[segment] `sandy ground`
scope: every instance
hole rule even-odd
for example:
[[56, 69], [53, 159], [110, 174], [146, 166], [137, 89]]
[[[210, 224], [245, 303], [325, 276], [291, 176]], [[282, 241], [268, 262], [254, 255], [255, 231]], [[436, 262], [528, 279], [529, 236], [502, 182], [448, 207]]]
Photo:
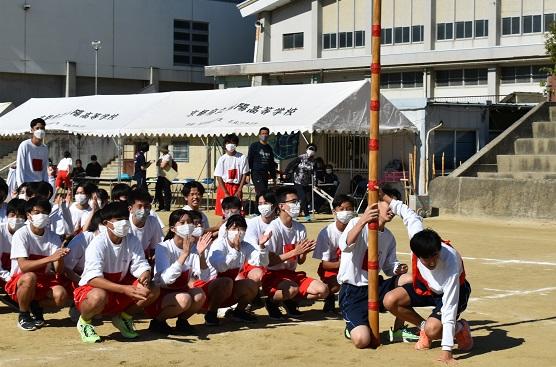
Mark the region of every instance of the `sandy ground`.
[[[387, 344], [387, 331], [393, 321], [392, 315], [384, 314], [380, 317], [383, 345], [377, 350], [355, 350], [342, 334], [344, 322], [338, 318], [325, 319], [321, 311], [322, 303], [318, 302], [306, 309], [302, 321], [275, 322], [266, 317], [265, 309], [256, 311], [260, 316], [258, 323], [248, 328], [225, 320], [219, 328], [201, 327], [202, 317], [198, 315], [192, 318], [192, 324], [198, 324], [198, 336], [175, 336], [161, 338], [146, 331], [148, 320], [137, 320], [137, 326], [141, 335], [137, 341], [121, 341], [116, 330], [108, 320], [96, 328], [104, 339], [103, 343], [91, 345], [82, 343], [73, 324], [67, 316], [67, 309], [46, 315], [48, 326], [33, 332], [24, 332], [16, 327], [16, 314], [0, 303], [0, 366], [84, 366], [101, 364], [105, 366], [302, 366], [345, 365], [424, 366], [436, 365], [435, 360], [439, 353], [438, 342], [431, 351], [416, 352], [410, 343]], [[475, 348], [469, 353], [457, 354], [460, 366], [523, 366], [527, 363], [536, 366], [554, 366], [552, 347], [556, 341], [556, 275], [556, 224], [547, 222], [527, 222], [455, 217], [440, 217], [426, 220], [426, 225], [437, 230], [444, 239], [450, 239], [465, 258], [466, 271], [473, 289], [471, 302], [463, 317], [469, 320], [475, 341]], [[407, 235], [400, 220], [396, 218], [389, 226], [398, 240], [399, 259], [409, 261]], [[316, 238], [317, 231], [326, 225], [324, 221], [308, 224], [309, 237]], [[316, 276], [317, 261], [309, 261], [300, 268]]]

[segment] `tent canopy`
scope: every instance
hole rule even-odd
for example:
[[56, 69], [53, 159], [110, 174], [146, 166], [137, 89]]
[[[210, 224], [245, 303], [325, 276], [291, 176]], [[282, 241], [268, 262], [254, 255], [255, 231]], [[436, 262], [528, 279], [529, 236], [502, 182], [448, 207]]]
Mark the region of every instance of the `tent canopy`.
[[[109, 137], [126, 136], [215, 136], [234, 132], [243, 135], [257, 134], [260, 127], [266, 126], [274, 133], [289, 133], [296, 132], [365, 133], [369, 131], [369, 81], [294, 85], [265, 86], [225, 89], [125, 95], [103, 95], [65, 98], [33, 98], [0, 118], [0, 136], [18, 135], [29, 131], [29, 123], [33, 118], [41, 117], [46, 120], [48, 130], [59, 130], [76, 134]], [[383, 96], [381, 96], [380, 133], [404, 131], [416, 132], [415, 126]]]

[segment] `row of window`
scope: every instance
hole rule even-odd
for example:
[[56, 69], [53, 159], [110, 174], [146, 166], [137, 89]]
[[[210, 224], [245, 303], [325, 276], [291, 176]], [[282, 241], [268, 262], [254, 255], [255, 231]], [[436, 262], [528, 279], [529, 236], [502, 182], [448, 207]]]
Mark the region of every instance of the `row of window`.
[[487, 85], [487, 68], [481, 69], [462, 69], [444, 70], [440, 70], [436, 71], [435, 75], [436, 81], [436, 86], [442, 87], [443, 86], [462, 86], [483, 85]]
[[174, 35], [173, 64], [179, 66], [205, 66], [209, 64], [209, 23], [184, 20], [176, 20], [174, 22]]
[[424, 25], [416, 25], [412, 26], [408, 26], [389, 28], [381, 28], [381, 44], [389, 45], [391, 44], [410, 43], [414, 43], [423, 42], [424, 38]]
[[[453, 23], [437, 23], [437, 30], [436, 39], [439, 40], [463, 39], [470, 38], [488, 37], [488, 19], [481, 19], [483, 20], [467, 21], [460, 21]], [[455, 28], [455, 34], [454, 31], [454, 26]]]
[[538, 83], [542, 81], [546, 80], [547, 72], [543, 69], [548, 67], [548, 65], [543, 66], [541, 65], [528, 65], [524, 66], [520, 66], [502, 67], [500, 73], [500, 82], [503, 84], [526, 83]]
[[380, 76], [380, 84], [381, 88], [387, 89], [400, 88], [414, 88], [423, 86], [423, 72], [395, 72], [393, 73], [382, 73]]
[[[361, 30], [362, 31], [348, 32], [328, 33], [322, 34], [322, 48], [325, 49], [348, 48], [354, 47], [361, 47], [365, 45], [365, 31]], [[354, 37], [355, 39], [355, 45], [354, 42]]]
[[529, 33], [539, 33], [543, 31], [546, 32], [549, 30], [551, 24], [556, 21], [556, 13], [549, 14], [544, 14], [544, 28], [543, 25], [543, 15], [527, 15], [520, 17], [506, 17], [502, 18], [502, 35], [528, 34]]

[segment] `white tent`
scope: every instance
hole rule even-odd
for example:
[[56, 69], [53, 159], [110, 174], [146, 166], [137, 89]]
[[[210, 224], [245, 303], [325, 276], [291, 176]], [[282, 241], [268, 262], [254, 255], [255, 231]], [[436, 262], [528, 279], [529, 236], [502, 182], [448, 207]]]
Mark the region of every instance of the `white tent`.
[[[368, 80], [351, 82], [293, 85], [265, 86], [242, 88], [127, 95], [103, 95], [65, 98], [33, 98], [0, 118], [0, 136], [18, 135], [28, 131], [30, 121], [38, 116], [46, 119], [48, 130], [60, 130], [75, 134], [110, 137], [141, 136], [216, 136], [234, 132], [243, 135], [257, 134], [260, 126], [268, 126], [273, 133], [310, 132], [367, 133], [369, 124], [369, 97], [370, 89]], [[386, 134], [401, 131], [417, 132], [416, 127], [385, 98], [381, 96], [380, 132]]]

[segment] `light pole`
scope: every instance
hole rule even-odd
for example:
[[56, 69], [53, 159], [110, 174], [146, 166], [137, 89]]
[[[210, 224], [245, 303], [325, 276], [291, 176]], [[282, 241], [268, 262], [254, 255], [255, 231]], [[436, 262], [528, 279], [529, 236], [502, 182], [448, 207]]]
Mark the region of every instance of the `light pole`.
[[95, 95], [99, 94], [98, 93], [98, 51], [100, 50], [101, 46], [101, 41], [97, 40], [91, 42], [91, 45], [95, 52]]

